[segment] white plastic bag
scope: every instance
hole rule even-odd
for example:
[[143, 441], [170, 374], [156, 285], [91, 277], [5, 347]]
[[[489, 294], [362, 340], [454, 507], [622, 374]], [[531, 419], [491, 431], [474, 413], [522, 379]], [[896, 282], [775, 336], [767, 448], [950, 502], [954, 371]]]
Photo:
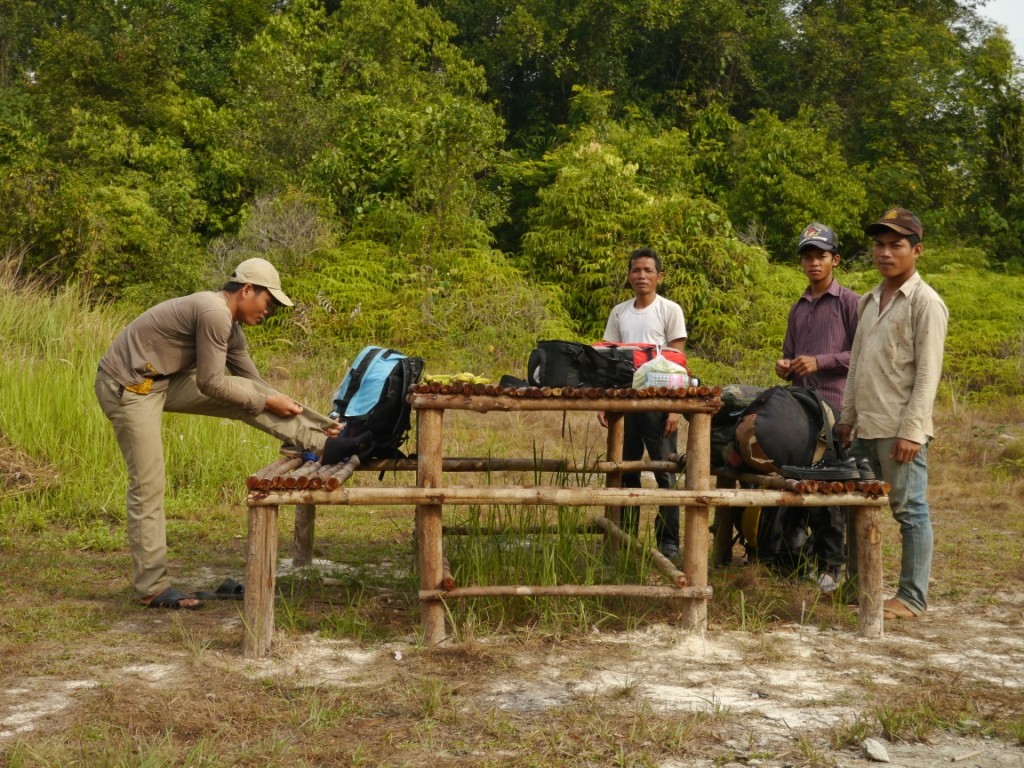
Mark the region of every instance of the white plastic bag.
[[654, 386], [675, 389], [690, 386], [690, 377], [686, 367], [667, 359], [659, 352], [655, 357], [635, 370], [633, 380], [633, 389], [639, 389]]

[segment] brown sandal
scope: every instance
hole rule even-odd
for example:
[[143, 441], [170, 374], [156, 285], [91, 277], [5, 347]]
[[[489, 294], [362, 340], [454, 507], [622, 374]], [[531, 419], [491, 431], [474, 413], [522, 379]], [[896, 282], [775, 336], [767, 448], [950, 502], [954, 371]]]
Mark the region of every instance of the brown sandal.
[[911, 619], [919, 617], [909, 607], [896, 598], [890, 598], [885, 601], [883, 605], [883, 617], [885, 620], [904, 619]]

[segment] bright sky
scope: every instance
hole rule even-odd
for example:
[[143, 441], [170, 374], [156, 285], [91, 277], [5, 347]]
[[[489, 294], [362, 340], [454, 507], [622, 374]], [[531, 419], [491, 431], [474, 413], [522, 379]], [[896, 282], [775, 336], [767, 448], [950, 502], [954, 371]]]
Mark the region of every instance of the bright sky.
[[984, 7], [977, 9], [981, 15], [1007, 28], [1008, 36], [1015, 48], [1018, 58], [1024, 58], [1024, 2], [1020, 0], [989, 0]]

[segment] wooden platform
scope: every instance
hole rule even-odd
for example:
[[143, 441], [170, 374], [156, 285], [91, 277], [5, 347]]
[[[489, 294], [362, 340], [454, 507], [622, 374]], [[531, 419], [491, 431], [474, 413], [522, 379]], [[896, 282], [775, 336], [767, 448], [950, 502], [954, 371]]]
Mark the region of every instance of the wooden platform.
[[[710, 507], [837, 505], [853, 507], [859, 593], [859, 633], [870, 638], [882, 635], [881, 508], [888, 500], [878, 487], [829, 487], [826, 495], [782, 483], [775, 487], [745, 488], [713, 488], [710, 464], [710, 418], [722, 405], [716, 389], [641, 393], [614, 390], [561, 392], [434, 392], [418, 388], [409, 396], [417, 421], [417, 459], [377, 462], [361, 468], [358, 462], [326, 467], [299, 459], [280, 459], [247, 478], [249, 519], [245, 588], [243, 652], [246, 657], [262, 657], [272, 648], [278, 511], [281, 505], [296, 505], [295, 563], [310, 563], [317, 505], [412, 505], [415, 511], [423, 641], [430, 646], [447, 638], [443, 600], [500, 595], [544, 595], [579, 596], [600, 593], [601, 585], [454, 587], [443, 555], [442, 520], [444, 505], [517, 505], [592, 506], [604, 509], [602, 529], [609, 537], [628, 536], [617, 527], [621, 506], [676, 505], [683, 507], [683, 572], [654, 551], [650, 557], [669, 585], [618, 585], [645, 597], [678, 599], [682, 601], [684, 629], [704, 631], [707, 624], [707, 601], [713, 597], [708, 581]], [[572, 460], [445, 458], [443, 454], [443, 415], [450, 409], [484, 414], [494, 411], [605, 411], [609, 425], [605, 458], [580, 466]], [[628, 471], [680, 471], [680, 458], [670, 462], [622, 462], [623, 414], [640, 411], [679, 412], [689, 420], [683, 488], [677, 490], [621, 488], [621, 475]], [[604, 487], [481, 485], [452, 485], [441, 482], [445, 473], [512, 471], [565, 471], [568, 467], [605, 475]], [[415, 486], [353, 487], [344, 483], [358, 470], [416, 470]]]

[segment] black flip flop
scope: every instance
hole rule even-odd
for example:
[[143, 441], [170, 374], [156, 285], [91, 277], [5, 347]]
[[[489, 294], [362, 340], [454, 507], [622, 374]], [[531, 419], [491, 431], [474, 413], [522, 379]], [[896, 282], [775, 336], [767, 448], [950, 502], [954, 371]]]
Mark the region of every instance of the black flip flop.
[[204, 600], [242, 600], [244, 596], [244, 588], [242, 584], [228, 577], [214, 592], [201, 591], [197, 593], [197, 597]]
[[244, 593], [244, 586], [240, 583], [232, 579], [228, 578], [217, 588], [216, 593], [223, 599], [228, 599], [239, 600], [243, 599]]
[[143, 603], [144, 607], [149, 608], [177, 610], [179, 609], [192, 610], [198, 610], [201, 606], [201, 601], [198, 605], [186, 606], [181, 604], [181, 600], [200, 599], [196, 595], [186, 594], [170, 586], [162, 592], [154, 596], [147, 602]]

